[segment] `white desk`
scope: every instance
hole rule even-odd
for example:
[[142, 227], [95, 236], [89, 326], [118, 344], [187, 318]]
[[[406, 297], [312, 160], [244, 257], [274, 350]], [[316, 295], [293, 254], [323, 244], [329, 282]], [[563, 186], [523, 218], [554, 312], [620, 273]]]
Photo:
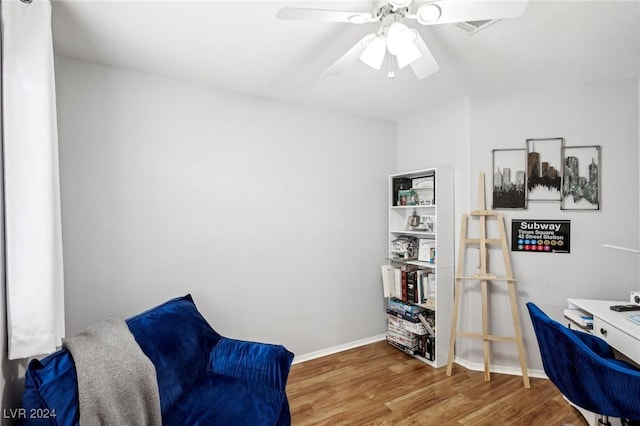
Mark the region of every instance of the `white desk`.
[[616, 305], [630, 304], [628, 301], [614, 301], [583, 299], [568, 299], [569, 308], [575, 307], [593, 316], [594, 320], [592, 334], [604, 339], [610, 346], [636, 363], [640, 365], [640, 325], [634, 323], [628, 319], [628, 315], [633, 312], [616, 312], [611, 310], [609, 306]]
[[[640, 364], [640, 325], [634, 323], [628, 319], [628, 315], [633, 312], [616, 312], [611, 310], [609, 306], [629, 304], [629, 301], [615, 301], [584, 299], [568, 299], [568, 308], [577, 308], [593, 316], [593, 328], [590, 332], [606, 341], [610, 346], [623, 355], [637, 364]], [[580, 408], [576, 407], [583, 415], [590, 425], [596, 425], [598, 416]], [[612, 425], [621, 425], [619, 419], [614, 419], [610, 418]], [[574, 322], [571, 326], [575, 326]]]

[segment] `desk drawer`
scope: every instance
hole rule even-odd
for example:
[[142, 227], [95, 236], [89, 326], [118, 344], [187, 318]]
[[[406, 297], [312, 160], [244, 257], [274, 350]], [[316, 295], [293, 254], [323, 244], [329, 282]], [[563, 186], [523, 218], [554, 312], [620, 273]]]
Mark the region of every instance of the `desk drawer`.
[[600, 318], [594, 317], [594, 323], [593, 334], [603, 339], [611, 346], [637, 363], [640, 363], [640, 342], [636, 339], [627, 334]]

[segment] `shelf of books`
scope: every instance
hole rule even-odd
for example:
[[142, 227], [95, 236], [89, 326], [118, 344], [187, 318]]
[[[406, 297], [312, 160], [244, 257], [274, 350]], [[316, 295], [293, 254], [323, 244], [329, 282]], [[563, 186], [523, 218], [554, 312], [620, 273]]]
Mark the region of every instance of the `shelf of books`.
[[433, 168], [389, 176], [389, 251], [388, 264], [382, 267], [385, 296], [388, 300], [387, 312], [388, 326], [387, 340], [392, 345], [435, 367], [446, 365], [453, 298], [454, 245], [453, 206], [453, 173], [451, 169]]

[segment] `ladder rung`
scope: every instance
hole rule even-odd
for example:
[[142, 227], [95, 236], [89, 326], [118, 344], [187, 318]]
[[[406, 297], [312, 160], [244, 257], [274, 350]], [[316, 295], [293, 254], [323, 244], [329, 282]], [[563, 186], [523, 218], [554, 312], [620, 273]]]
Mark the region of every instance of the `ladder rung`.
[[484, 340], [499, 341], [508, 342], [512, 342], [516, 343], [517, 339], [514, 337], [501, 336], [493, 335], [487, 335], [479, 333], [461, 332], [457, 332], [455, 337], [462, 337], [475, 338]]
[[486, 210], [475, 210], [470, 212], [470, 215], [475, 216], [498, 216], [499, 214], [494, 211]]
[[483, 240], [485, 244], [491, 244], [502, 245], [502, 240], [500, 239], [486, 239], [474, 238], [468, 239], [470, 238], [466, 239], [465, 239], [464, 243], [469, 244], [479, 244], [483, 242]]
[[468, 280], [491, 281], [498, 281], [517, 282], [517, 280], [512, 278], [503, 277], [499, 277], [489, 274], [485, 275], [481, 275], [477, 274], [479, 275], [465, 276], [454, 276], [454, 279]]

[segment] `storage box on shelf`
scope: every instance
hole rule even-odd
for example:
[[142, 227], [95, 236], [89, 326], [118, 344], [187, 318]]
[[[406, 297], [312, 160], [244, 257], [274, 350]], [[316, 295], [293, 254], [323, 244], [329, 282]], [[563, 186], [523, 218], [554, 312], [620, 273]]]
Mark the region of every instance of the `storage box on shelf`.
[[[452, 280], [454, 267], [453, 202], [453, 170], [442, 168], [432, 168], [389, 176], [389, 260], [387, 279], [393, 282], [389, 290], [389, 325], [388, 342], [436, 367], [446, 364], [453, 292]], [[417, 315], [401, 317], [402, 323], [394, 319], [392, 306], [399, 303], [419, 308], [424, 322]], [[420, 327], [425, 322], [426, 326]]]
[[431, 362], [435, 361], [435, 312], [426, 308], [415, 305], [411, 303], [405, 302], [399, 299], [391, 298], [387, 309], [388, 325], [387, 341], [392, 345], [412, 355], [419, 356]]

